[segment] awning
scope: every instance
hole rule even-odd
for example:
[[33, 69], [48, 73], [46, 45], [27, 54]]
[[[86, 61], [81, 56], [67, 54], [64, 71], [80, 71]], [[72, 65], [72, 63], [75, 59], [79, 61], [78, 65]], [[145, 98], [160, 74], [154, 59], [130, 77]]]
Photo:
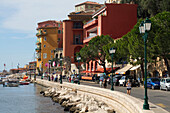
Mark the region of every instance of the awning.
[[91, 73], [91, 71], [83, 71], [80, 73]]
[[140, 68], [140, 65], [139, 65], [132, 67], [130, 70], [132, 71], [137, 69]]
[[[99, 71], [102, 73], [104, 72], [104, 68], [100, 68], [96, 70]], [[107, 73], [108, 72], [112, 72], [112, 68], [106, 68]], [[113, 67], [113, 71], [117, 69], [119, 67]]]
[[116, 71], [115, 74], [125, 74], [127, 70], [128, 71], [132, 66], [133, 65], [128, 65]]

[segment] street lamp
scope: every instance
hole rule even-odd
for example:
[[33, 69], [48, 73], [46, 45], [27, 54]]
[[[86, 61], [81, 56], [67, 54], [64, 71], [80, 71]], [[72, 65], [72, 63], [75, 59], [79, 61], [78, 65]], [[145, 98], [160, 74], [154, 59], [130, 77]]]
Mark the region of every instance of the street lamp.
[[34, 79], [36, 82], [36, 63], [34, 63]]
[[61, 70], [60, 79], [60, 84], [62, 84], [62, 62], [63, 58], [61, 56], [60, 61]]
[[48, 80], [50, 81], [50, 70], [51, 64], [51, 60], [47, 61], [49, 62], [49, 76]]
[[43, 79], [43, 61], [41, 64], [41, 70], [42, 72], [41, 79]]
[[113, 57], [116, 51], [117, 50], [113, 47], [114, 48], [110, 48], [109, 53], [111, 54], [112, 62], [112, 70], [111, 83], [111, 90], [113, 91], [114, 90], [113, 85]]
[[145, 82], [144, 87], [145, 85], [145, 93], [144, 100], [143, 109], [145, 110], [149, 110], [148, 98], [147, 93], [147, 44], [146, 44], [148, 36], [148, 32], [150, 31], [151, 27], [151, 19], [150, 21], [147, 17], [146, 20], [144, 22], [142, 21], [139, 27], [139, 30], [142, 35], [144, 33], [143, 37], [144, 41], [144, 52], [145, 66]]
[[77, 58], [78, 64], [79, 76], [78, 80], [78, 84], [80, 84], [80, 77], [81, 79], [80, 70], [80, 66], [79, 65], [81, 58], [79, 55]]

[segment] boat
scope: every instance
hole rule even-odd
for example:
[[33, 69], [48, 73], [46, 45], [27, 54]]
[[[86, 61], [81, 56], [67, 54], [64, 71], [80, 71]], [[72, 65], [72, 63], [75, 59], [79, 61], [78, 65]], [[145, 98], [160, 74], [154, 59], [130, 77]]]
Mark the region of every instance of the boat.
[[29, 85], [30, 82], [26, 81], [19, 81], [19, 84], [22, 85]]
[[9, 79], [7, 82], [7, 87], [18, 87], [19, 85], [19, 80], [17, 79]]

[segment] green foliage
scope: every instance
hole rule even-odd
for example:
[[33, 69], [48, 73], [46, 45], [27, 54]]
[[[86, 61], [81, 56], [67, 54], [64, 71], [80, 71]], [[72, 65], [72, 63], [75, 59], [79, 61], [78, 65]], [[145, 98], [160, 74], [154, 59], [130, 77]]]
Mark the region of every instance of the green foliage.
[[151, 17], [155, 16], [155, 15], [164, 11], [170, 11], [170, 0], [121, 0], [121, 3], [134, 3], [138, 5], [138, 12], [137, 10], [138, 14], [138, 18], [142, 18]]
[[150, 37], [151, 36], [153, 40], [152, 41], [151, 48], [153, 53], [157, 56], [162, 58], [166, 58], [170, 60], [170, 54], [169, 56], [170, 50], [170, 12], [162, 12], [164, 13], [160, 13], [156, 15], [157, 16], [151, 18], [152, 24], [152, 29], [150, 33]]
[[[89, 41], [88, 46], [86, 45], [80, 50], [79, 54], [84, 62], [95, 61], [97, 61], [98, 63], [98, 64], [103, 66], [105, 68], [105, 63], [106, 57], [109, 57], [109, 50], [114, 42], [114, 41], [110, 36], [106, 35], [100, 35], [102, 36], [98, 36], [90, 40], [90, 43]], [[99, 62], [98, 61], [99, 59], [101, 61]], [[107, 69], [103, 69], [105, 70]]]

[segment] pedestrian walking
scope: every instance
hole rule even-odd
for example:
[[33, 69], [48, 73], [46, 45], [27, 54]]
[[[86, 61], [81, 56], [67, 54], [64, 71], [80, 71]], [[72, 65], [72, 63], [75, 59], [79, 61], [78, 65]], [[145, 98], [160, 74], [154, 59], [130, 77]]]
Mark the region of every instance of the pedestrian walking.
[[71, 82], [71, 74], [69, 77], [69, 82]]
[[127, 94], [129, 94], [130, 96], [131, 92], [131, 87], [132, 85], [129, 78], [128, 81], [126, 84], [127, 90]]
[[107, 79], [105, 77], [104, 82], [103, 84], [105, 89], [107, 86]]
[[52, 78], [52, 82], [54, 80], [54, 76], [52, 74], [51, 80]]
[[101, 76], [100, 79], [100, 83], [99, 81], [100, 86], [101, 88], [103, 84], [103, 80]]

